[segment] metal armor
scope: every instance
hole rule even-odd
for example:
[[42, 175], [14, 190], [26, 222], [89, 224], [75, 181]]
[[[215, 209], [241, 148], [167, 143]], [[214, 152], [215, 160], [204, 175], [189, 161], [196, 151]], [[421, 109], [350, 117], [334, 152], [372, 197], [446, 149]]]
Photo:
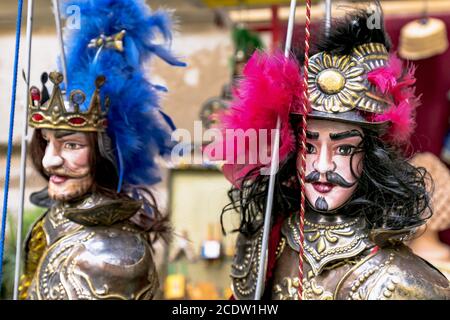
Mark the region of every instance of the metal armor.
[[91, 299], [152, 299], [159, 285], [149, 241], [145, 232], [128, 221], [141, 207], [142, 203], [128, 198], [114, 199], [98, 194], [92, 194], [77, 202], [70, 204], [57, 204], [51, 207], [33, 226], [25, 245], [25, 272], [21, 280], [20, 295], [22, 299], [40, 300]]
[[[369, 230], [363, 217], [324, 216], [316, 214], [307, 214], [305, 224], [303, 300], [344, 300], [425, 299], [450, 299], [450, 282], [433, 266], [413, 253], [402, 242], [414, 230], [404, 230], [393, 232], [374, 230]], [[298, 215], [295, 214], [284, 220], [281, 232], [281, 238], [276, 253], [276, 263], [271, 281], [266, 283], [265, 296], [275, 300], [297, 300], [299, 283], [298, 273], [299, 257]], [[247, 237], [241, 234], [238, 239], [236, 256], [233, 263], [231, 275], [233, 292], [236, 299], [253, 299], [256, 286], [262, 229], [251, 237]]]

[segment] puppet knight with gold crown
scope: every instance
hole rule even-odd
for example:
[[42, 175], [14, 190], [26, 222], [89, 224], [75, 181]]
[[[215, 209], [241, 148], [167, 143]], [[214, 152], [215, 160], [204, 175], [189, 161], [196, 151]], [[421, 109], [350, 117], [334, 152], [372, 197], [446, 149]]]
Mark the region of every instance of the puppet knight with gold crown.
[[[158, 291], [159, 281], [153, 258], [153, 244], [157, 237], [168, 233], [167, 221], [159, 211], [149, 186], [159, 181], [159, 172], [154, 157], [170, 153], [172, 122], [160, 109], [158, 103], [158, 87], [153, 85], [145, 78], [144, 65], [150, 57], [156, 56], [173, 65], [182, 65], [167, 49], [171, 34], [170, 17], [163, 11], [152, 12], [142, 0], [112, 0], [92, 1], [70, 0], [63, 2], [65, 6], [77, 5], [80, 9], [81, 17], [80, 29], [69, 31], [66, 38], [67, 58], [67, 80], [58, 71], [49, 74], [53, 89], [49, 97], [45, 84], [49, 77], [45, 73], [42, 78], [44, 85], [42, 91], [35, 87], [30, 88], [29, 125], [35, 129], [30, 148], [33, 164], [41, 175], [48, 180], [48, 187], [32, 196], [32, 202], [43, 207], [48, 207], [48, 211], [33, 225], [25, 245], [25, 267], [20, 289], [21, 299], [55, 300], [70, 299], [152, 299]], [[165, 43], [155, 44], [155, 36], [162, 34]], [[68, 87], [62, 88], [65, 79]]]

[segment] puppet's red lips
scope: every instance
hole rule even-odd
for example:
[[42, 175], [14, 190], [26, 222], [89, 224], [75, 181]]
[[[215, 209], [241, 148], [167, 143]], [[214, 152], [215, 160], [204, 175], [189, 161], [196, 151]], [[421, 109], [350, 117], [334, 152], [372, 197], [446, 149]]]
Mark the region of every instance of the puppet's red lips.
[[316, 182], [312, 184], [314, 185], [313, 186], [316, 191], [322, 193], [327, 193], [331, 191], [334, 187], [334, 185], [330, 183]]
[[51, 176], [50, 177], [50, 182], [54, 183], [55, 184], [61, 184], [67, 181], [68, 179], [68, 177], [53, 175]]

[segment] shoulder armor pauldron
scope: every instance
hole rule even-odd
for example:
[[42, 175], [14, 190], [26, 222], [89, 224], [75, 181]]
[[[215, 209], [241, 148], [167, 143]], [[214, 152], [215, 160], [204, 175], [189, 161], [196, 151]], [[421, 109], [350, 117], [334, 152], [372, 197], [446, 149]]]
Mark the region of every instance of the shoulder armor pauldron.
[[337, 299], [366, 300], [419, 300], [442, 299], [450, 299], [450, 288], [449, 281], [439, 271], [424, 260], [413, 254], [409, 248], [403, 245], [399, 245], [392, 247], [384, 248], [364, 259], [350, 272], [342, 280], [336, 291]]
[[263, 232], [263, 228], [262, 228], [250, 237], [243, 234], [238, 235], [237, 244], [237, 250], [233, 260], [231, 271], [232, 285], [233, 294], [236, 299], [243, 300], [250, 300], [254, 298], [259, 267], [259, 262], [261, 251], [261, 245]]

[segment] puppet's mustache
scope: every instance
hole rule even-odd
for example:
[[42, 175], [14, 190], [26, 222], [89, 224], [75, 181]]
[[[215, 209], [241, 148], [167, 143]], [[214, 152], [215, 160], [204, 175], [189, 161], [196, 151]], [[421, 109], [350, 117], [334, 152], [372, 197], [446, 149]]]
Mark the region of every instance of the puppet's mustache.
[[[326, 182], [334, 184], [340, 186], [344, 188], [349, 188], [353, 187], [356, 183], [356, 181], [352, 183], [345, 180], [342, 176], [335, 172], [331, 171], [327, 171], [326, 174]], [[306, 176], [305, 179], [306, 183], [310, 183], [319, 182], [320, 178], [320, 174], [319, 172], [315, 170]]]

